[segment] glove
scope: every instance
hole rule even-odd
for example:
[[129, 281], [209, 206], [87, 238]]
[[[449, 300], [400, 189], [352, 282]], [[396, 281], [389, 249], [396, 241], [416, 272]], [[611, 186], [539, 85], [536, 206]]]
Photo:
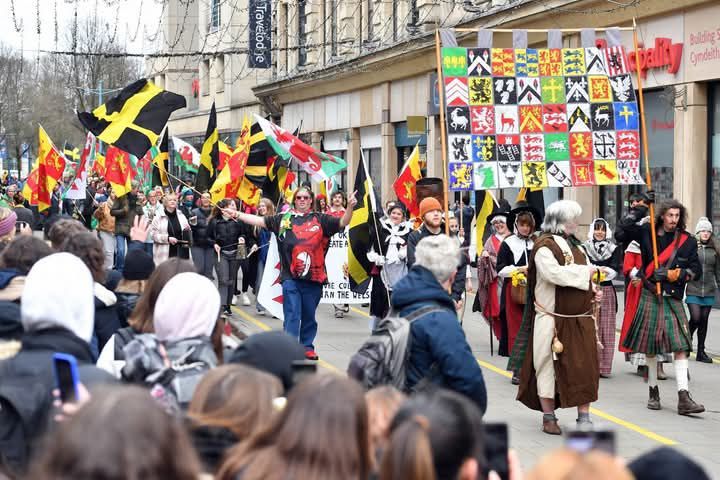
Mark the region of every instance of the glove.
[[405, 260], [407, 257], [407, 248], [408, 247], [404, 246], [400, 248], [398, 252], [398, 256], [400, 260]]
[[676, 269], [672, 269], [667, 272], [667, 279], [670, 283], [674, 283], [683, 278], [685, 278], [684, 269], [678, 268], [674, 268]]
[[649, 204], [655, 203], [656, 199], [655, 191], [653, 190], [647, 190], [649, 191], [645, 192], [645, 195]]
[[668, 272], [667, 268], [663, 267], [659, 267], [653, 274], [652, 277], [652, 281], [655, 282], [662, 282], [668, 280]]
[[379, 266], [383, 266], [384, 265], [386, 261], [384, 256], [380, 255], [377, 255], [375, 260], [374, 261], [375, 265]]
[[367, 254], [367, 258], [369, 261], [374, 263], [377, 259], [379, 256], [376, 252], [372, 251], [369, 251]]

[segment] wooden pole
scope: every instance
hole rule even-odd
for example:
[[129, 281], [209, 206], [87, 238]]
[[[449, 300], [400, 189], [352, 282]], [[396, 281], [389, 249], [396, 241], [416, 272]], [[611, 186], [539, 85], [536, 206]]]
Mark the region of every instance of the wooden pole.
[[[647, 133], [647, 128], [645, 118], [644, 100], [642, 82], [642, 76], [639, 68], [636, 68], [636, 74], [638, 90], [638, 95], [641, 131], [645, 161], [646, 182], [648, 189], [652, 190], [652, 181], [650, 169], [650, 164], [649, 147]], [[654, 267], [656, 271], [659, 267], [658, 257], [657, 238], [654, 203], [650, 203], [649, 207], [650, 215], [650, 222]], [[640, 58], [639, 51], [636, 20], [633, 17], [633, 39], [636, 61]], [[656, 282], [656, 295], [661, 296], [661, 286], [659, 282]]]
[[435, 35], [436, 47], [436, 54], [439, 101], [441, 140], [441, 152], [443, 163], [443, 172], [442, 176], [443, 182], [443, 192], [445, 216], [445, 233], [449, 235], [448, 177], [447, 145], [446, 136], [445, 111], [444, 82], [442, 74], [442, 65], [440, 39], [439, 29], [436, 29]]
[[[616, 28], [621, 31], [633, 31], [635, 27], [609, 27], [605, 28], [595, 28], [594, 31], [607, 31]], [[477, 32], [485, 29], [477, 28], [454, 28], [454, 32]], [[579, 33], [583, 30], [579, 28], [568, 28], [564, 29], [556, 29], [563, 33]], [[491, 28], [492, 29], [486, 29], [496, 33], [512, 33], [515, 29], [505, 29], [499, 28], [495, 29]], [[523, 29], [529, 33], [547, 33], [550, 29]]]

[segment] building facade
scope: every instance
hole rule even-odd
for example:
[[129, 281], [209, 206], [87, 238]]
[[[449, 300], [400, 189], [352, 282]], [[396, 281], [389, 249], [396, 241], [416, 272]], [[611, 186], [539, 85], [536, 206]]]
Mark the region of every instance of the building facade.
[[[673, 196], [687, 205], [692, 225], [699, 216], [707, 214], [720, 226], [720, 10], [719, 2], [704, 0], [645, 0], [622, 5], [606, 2], [566, 0], [463, 3], [415, 0], [405, 2], [322, 0], [318, 2], [292, 1], [276, 4], [275, 63], [271, 80], [254, 88], [256, 96], [287, 129], [295, 129], [302, 121], [302, 131], [312, 143], [347, 159], [350, 166], [346, 178], [351, 179], [363, 155], [384, 201], [393, 198], [392, 183], [412, 147], [419, 142], [429, 176], [442, 176], [441, 146], [436, 84], [435, 27], [522, 29], [598, 28], [632, 25], [633, 16], [638, 20], [641, 43], [640, 69], [644, 77], [644, 93], [652, 180], [660, 198]], [[601, 214], [614, 221], [625, 208], [629, 187], [589, 187], [546, 190], [546, 202], [559, 197], [577, 199], [584, 207], [584, 223]], [[413, 116], [427, 117], [425, 135], [408, 135], [407, 119]], [[512, 33], [494, 33], [493, 45], [512, 48]], [[547, 36], [531, 31], [528, 46], [544, 47]], [[458, 42], [465, 47], [475, 45], [475, 33], [458, 33]], [[563, 46], [580, 46], [580, 33], [563, 35]], [[623, 31], [622, 42], [629, 54], [633, 50], [632, 33]], [[516, 192], [497, 192], [512, 201]]]
[[248, 58], [249, 30], [249, 0], [167, 0], [164, 5], [161, 22], [163, 38], [159, 40], [160, 50], [157, 55], [146, 62], [146, 75], [162, 87], [186, 97], [188, 107], [173, 114], [168, 125], [170, 135], [179, 137], [200, 148], [204, 140], [210, 108], [215, 101], [220, 139], [234, 145], [242, 124], [243, 116], [265, 112], [251, 88], [271, 79], [271, 69], [260, 69], [250, 68]]

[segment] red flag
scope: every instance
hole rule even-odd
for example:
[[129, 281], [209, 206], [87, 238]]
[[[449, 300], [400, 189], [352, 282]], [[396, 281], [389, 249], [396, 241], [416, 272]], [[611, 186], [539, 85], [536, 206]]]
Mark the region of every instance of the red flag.
[[105, 161], [106, 171], [105, 178], [107, 182], [111, 183], [112, 188], [118, 198], [123, 196], [131, 190], [131, 184], [132, 170], [129, 154], [114, 146], [110, 146], [106, 152]]
[[411, 217], [417, 217], [419, 214], [419, 206], [417, 201], [416, 186], [417, 181], [422, 178], [420, 166], [419, 151], [418, 147], [416, 146], [399, 175], [393, 184], [393, 188], [398, 198], [406, 207]]

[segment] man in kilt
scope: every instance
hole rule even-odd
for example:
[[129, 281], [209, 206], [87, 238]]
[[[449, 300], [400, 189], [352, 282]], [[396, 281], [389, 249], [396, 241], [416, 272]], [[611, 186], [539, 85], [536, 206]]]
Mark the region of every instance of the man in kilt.
[[530, 408], [543, 412], [542, 432], [558, 436], [562, 433], [554, 412], [556, 408], [578, 407], [577, 425], [581, 427], [591, 425], [589, 414], [590, 404], [598, 399], [599, 373], [597, 335], [593, 314], [593, 303], [601, 300], [602, 290], [591, 280], [600, 267], [591, 266], [578, 238], [574, 237], [582, 210], [578, 203], [570, 200], [561, 200], [548, 206], [542, 228], [542, 234], [535, 240], [528, 267], [528, 299], [521, 327], [513, 348], [508, 370], [520, 370], [520, 383], [517, 399]]
[[[673, 352], [678, 392], [678, 415], [690, 415], [704, 412], [705, 408], [690, 397], [688, 383], [688, 353], [691, 349], [691, 338], [687, 316], [683, 304], [683, 297], [686, 283], [702, 273], [702, 267], [698, 259], [696, 239], [686, 230], [686, 208], [675, 199], [662, 202], [656, 215], [656, 225], [658, 260], [658, 269], [654, 264], [650, 223], [638, 224], [639, 220], [647, 215], [647, 207], [640, 205], [632, 208], [628, 214], [617, 226], [616, 239], [620, 242], [636, 241], [640, 246], [643, 267], [639, 274], [642, 280], [643, 287], [635, 316], [622, 345], [629, 350], [647, 354], [649, 397], [647, 407], [652, 410], [661, 410], [657, 379], [657, 355], [666, 352]], [[649, 192], [650, 201], [654, 201], [654, 192]], [[661, 294], [656, 293], [659, 282]]]

